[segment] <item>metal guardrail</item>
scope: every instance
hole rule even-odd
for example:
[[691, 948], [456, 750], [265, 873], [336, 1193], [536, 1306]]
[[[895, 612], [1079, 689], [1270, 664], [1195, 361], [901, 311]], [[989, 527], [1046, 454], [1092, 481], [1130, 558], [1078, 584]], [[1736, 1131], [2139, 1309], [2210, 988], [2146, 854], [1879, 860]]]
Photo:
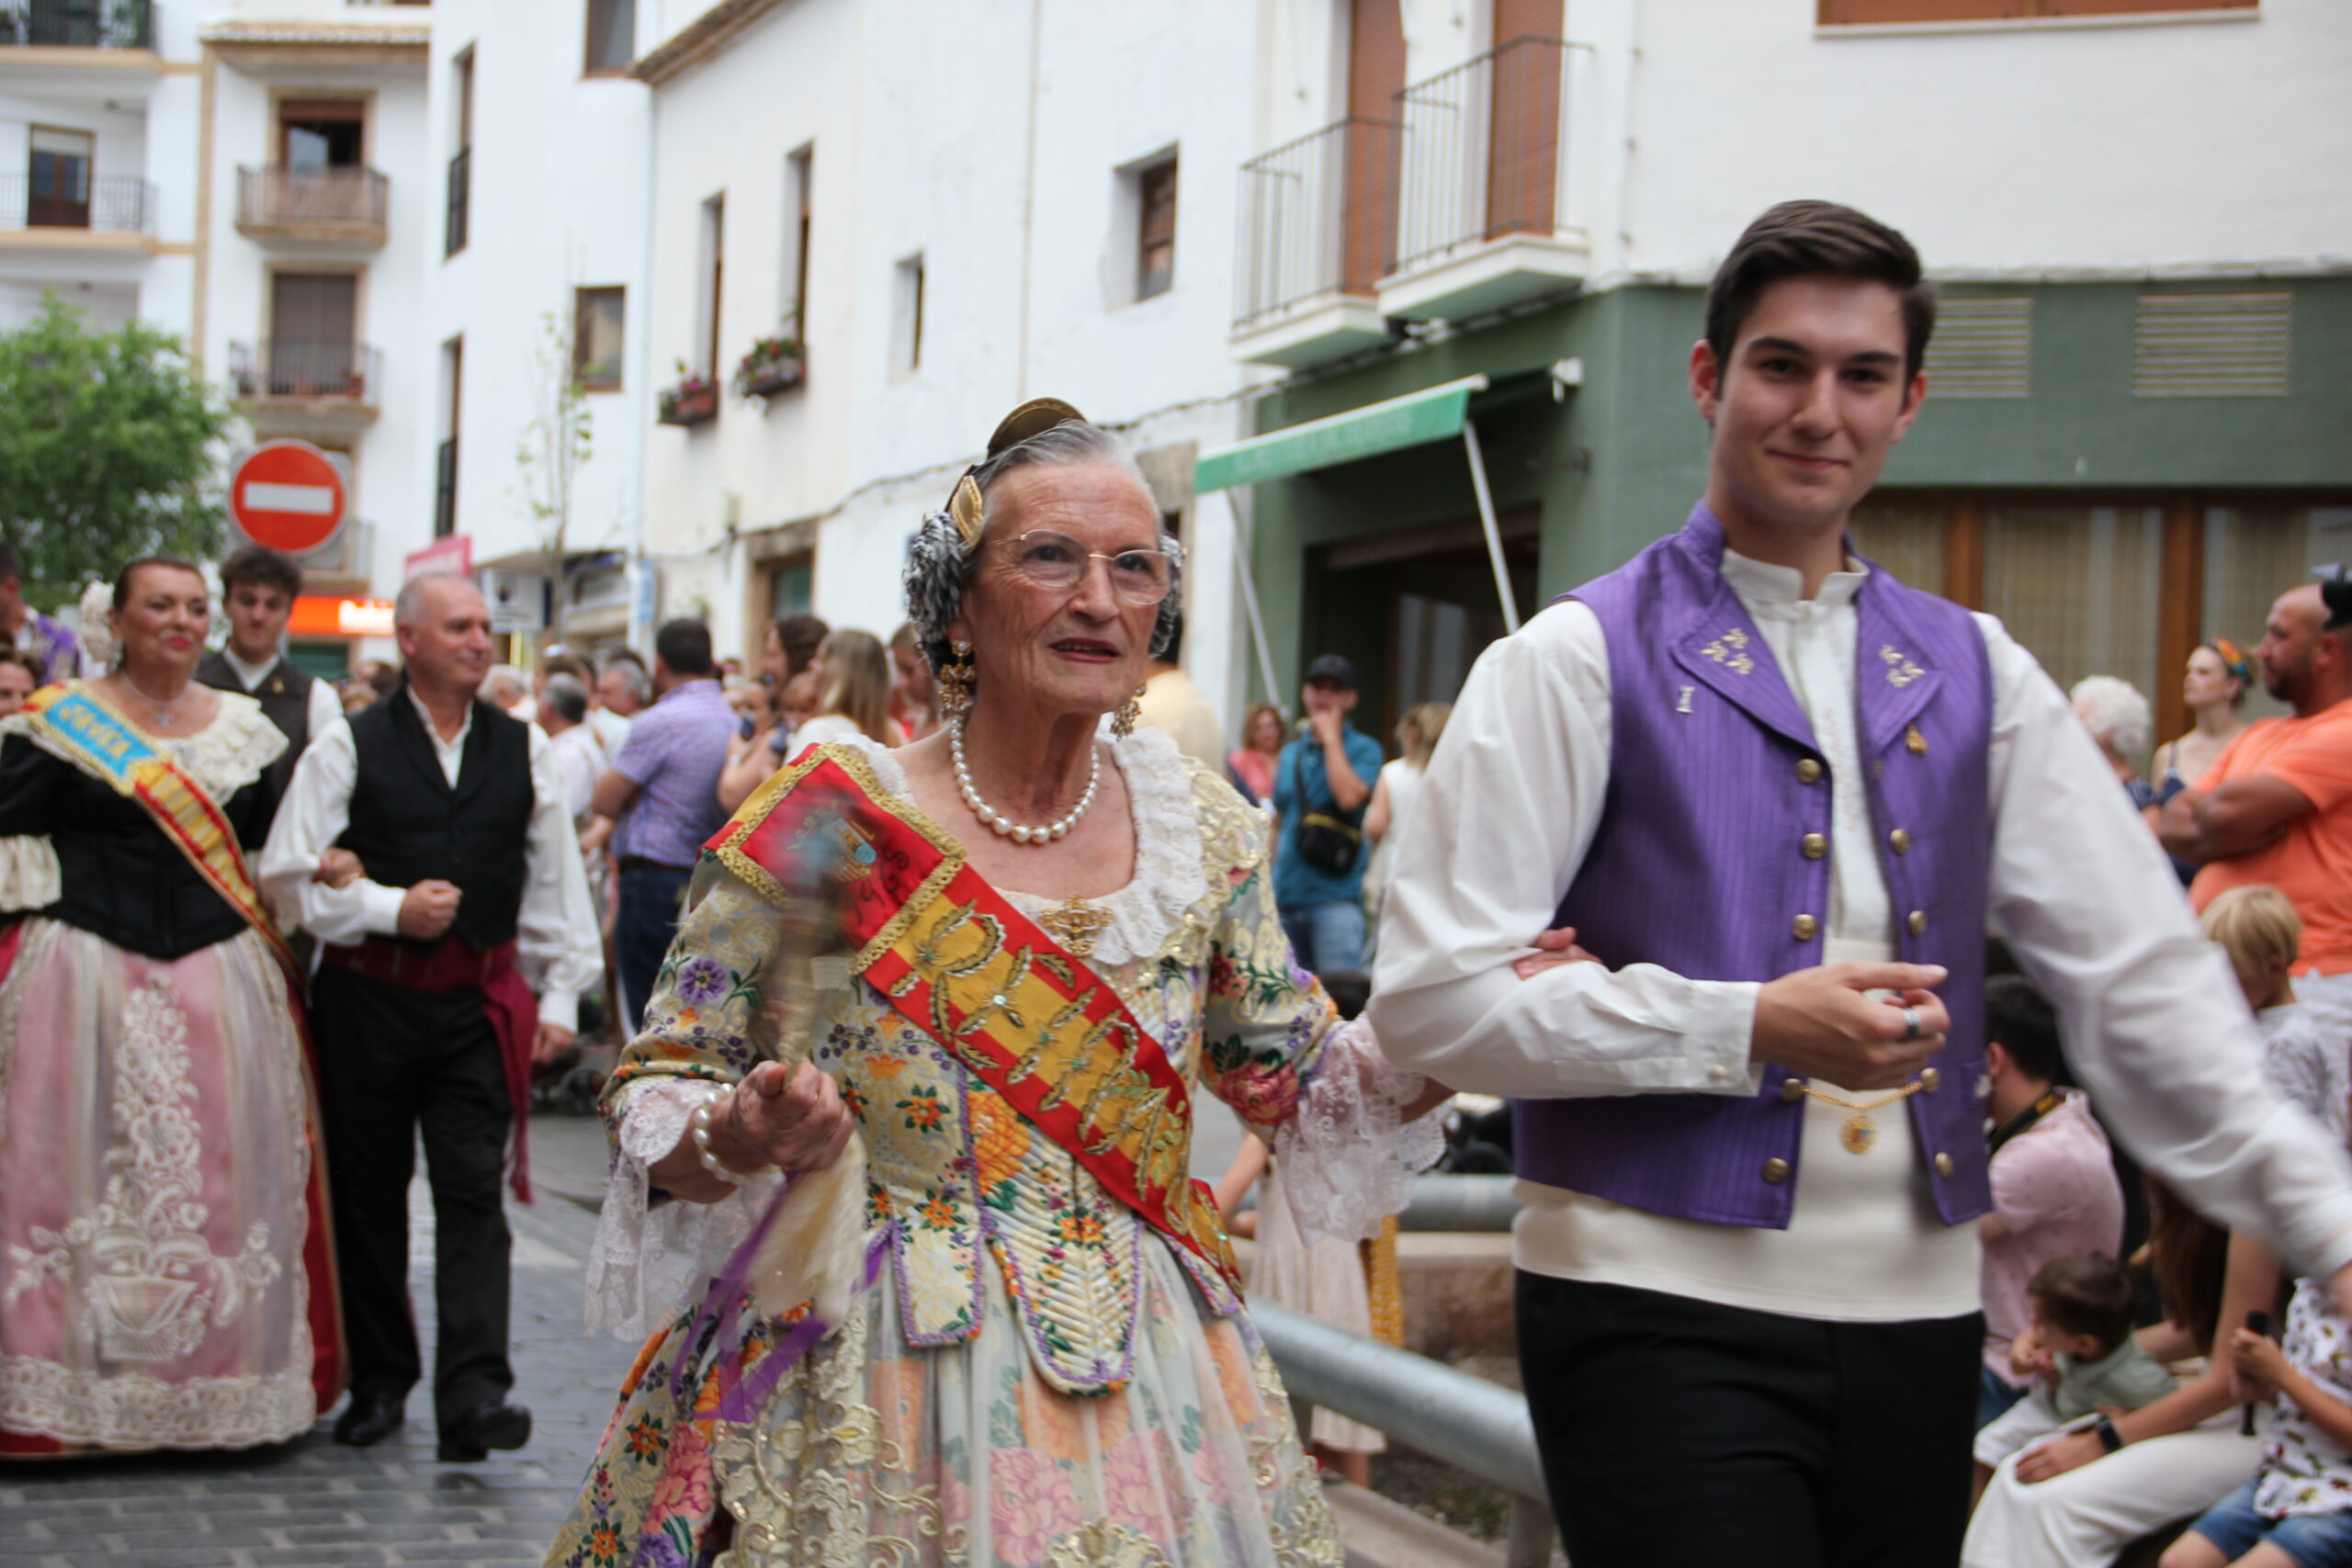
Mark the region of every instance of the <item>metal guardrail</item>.
[[1580, 47], [1557, 39], [1526, 35], [1405, 89], [1395, 99], [1403, 132], [1397, 201], [1396, 269], [1468, 243], [1516, 233], [1553, 234], [1565, 207], [1570, 64]]
[[1409, 1205], [1398, 1217], [1400, 1230], [1411, 1232], [1509, 1232], [1522, 1205], [1512, 1190], [1515, 1178], [1506, 1175], [1425, 1173], [1416, 1178]]
[[1454, 1466], [1511, 1495], [1513, 1504], [1507, 1559], [1513, 1568], [1539, 1568], [1549, 1561], [1554, 1529], [1531, 1416], [1524, 1395], [1426, 1358], [1338, 1329], [1271, 1303], [1251, 1303], [1249, 1314], [1292, 1395], [1380, 1430], [1401, 1442]]
[[1361, 118], [1345, 119], [1261, 154], [1240, 166], [1234, 322], [1237, 331], [1312, 299], [1335, 295], [1371, 296], [1393, 256], [1396, 123]]
[[386, 226], [389, 198], [389, 178], [376, 170], [359, 167], [304, 167], [268, 165], [238, 168], [238, 222], [241, 227], [289, 227], [308, 230], [345, 231], [355, 238], [381, 238]]
[[240, 399], [317, 399], [347, 400], [356, 405], [373, 405], [378, 399], [381, 357], [379, 349], [361, 344], [266, 341], [230, 344], [229, 376], [234, 396]]
[[154, 8], [151, 0], [0, 0], [0, 46], [19, 46], [148, 50], [154, 48]]
[[83, 175], [77, 180], [46, 176], [37, 185], [29, 173], [0, 174], [0, 231], [80, 230], [92, 232], [144, 234], [150, 231], [153, 206], [152, 188], [142, 178], [132, 175]]

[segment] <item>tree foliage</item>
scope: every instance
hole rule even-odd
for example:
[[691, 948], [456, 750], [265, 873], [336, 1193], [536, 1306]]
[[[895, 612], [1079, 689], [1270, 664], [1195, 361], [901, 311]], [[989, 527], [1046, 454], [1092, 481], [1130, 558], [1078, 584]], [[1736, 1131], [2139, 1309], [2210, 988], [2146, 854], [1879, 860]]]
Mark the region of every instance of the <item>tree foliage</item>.
[[124, 561], [150, 552], [203, 556], [219, 548], [225, 514], [224, 452], [233, 420], [219, 390], [201, 379], [178, 337], [135, 321], [116, 333], [89, 332], [81, 312], [51, 295], [37, 318], [14, 332], [0, 333], [0, 533], [23, 554], [28, 600], [48, 608], [72, 601], [88, 580], [111, 577]]
[[568, 547], [578, 477], [593, 456], [593, 411], [575, 368], [573, 325], [566, 317], [550, 312], [542, 317], [540, 339], [533, 350], [530, 380], [532, 414], [518, 437], [516, 460], [524, 489], [524, 499], [543, 550], [560, 574]]

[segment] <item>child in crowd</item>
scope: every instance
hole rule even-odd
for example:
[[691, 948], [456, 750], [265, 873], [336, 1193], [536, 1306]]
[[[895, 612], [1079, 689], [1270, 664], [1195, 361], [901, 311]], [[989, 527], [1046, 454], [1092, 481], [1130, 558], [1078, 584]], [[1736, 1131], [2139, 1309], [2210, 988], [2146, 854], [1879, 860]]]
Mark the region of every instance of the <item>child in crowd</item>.
[[2205, 935], [2226, 953], [2266, 1044], [2266, 1072], [2277, 1092], [2299, 1104], [2328, 1108], [2322, 1120], [2342, 1137], [2352, 1088], [2352, 1060], [2339, 1038], [2297, 998], [2290, 976], [2299, 958], [2301, 924], [2289, 898], [2273, 886], [2249, 884], [2221, 894], [2204, 909], [2201, 923]]
[[2091, 1416], [2103, 1423], [2114, 1411], [2137, 1409], [2174, 1391], [2177, 1380], [2142, 1348], [2133, 1334], [2137, 1292], [2135, 1281], [2122, 1263], [2104, 1253], [2085, 1253], [2044, 1263], [2030, 1280], [2031, 1326], [2012, 1342], [2012, 1367], [2038, 1382], [2035, 1391], [1978, 1432], [1974, 1446], [1980, 1487], [2005, 1458], [2062, 1427]]

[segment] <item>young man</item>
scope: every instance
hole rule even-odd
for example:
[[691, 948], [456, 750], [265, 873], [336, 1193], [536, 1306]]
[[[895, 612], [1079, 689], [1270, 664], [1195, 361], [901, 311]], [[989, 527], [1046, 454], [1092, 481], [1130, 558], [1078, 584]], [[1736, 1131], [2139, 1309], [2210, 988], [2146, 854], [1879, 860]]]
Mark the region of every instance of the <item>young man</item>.
[[[2068, 1021], [2075, 1066], [2119, 1131], [2191, 1204], [2271, 1238], [2307, 1272], [2352, 1266], [2352, 1169], [2342, 1152], [2265, 1089], [2244, 1000], [2189, 921], [2170, 871], [2056, 687], [1996, 622], [1905, 587], [1845, 552], [1846, 520], [1919, 411], [1934, 299], [1905, 239], [1850, 209], [1802, 201], [1769, 210], [1736, 243], [1708, 293], [1705, 333], [1688, 361], [1692, 400], [1712, 429], [1708, 491], [1683, 527], [1487, 649], [1464, 690], [1403, 840], [1385, 911], [1372, 1021], [1391, 1057], [1463, 1089], [1516, 1096], [1518, 1317], [1526, 1384], [1569, 1558], [1583, 1568], [1727, 1562], [1777, 1568], [1864, 1562], [1949, 1568], [1963, 1533], [1983, 1331], [1976, 1220], [1990, 1209], [1982, 1091], [1984, 931], [1996, 925]], [[1511, 967], [1545, 930], [1597, 956], [1521, 978]]]
[[[268, 891], [322, 944], [312, 1010], [352, 1376], [352, 1400], [334, 1430], [338, 1442], [368, 1447], [397, 1430], [422, 1365], [407, 1293], [407, 1192], [421, 1131], [435, 1209], [437, 1337], [434, 1392], [441, 1460], [468, 1462], [527, 1441], [531, 1415], [508, 1397], [509, 1235], [498, 1190], [511, 1129], [517, 1195], [528, 1197], [522, 1134], [532, 1062], [556, 1057], [571, 1041], [579, 993], [596, 982], [602, 958], [569, 807], [545, 736], [477, 697], [490, 661], [490, 611], [469, 581], [437, 572], [413, 579], [400, 590], [394, 621], [407, 677], [391, 696], [321, 730], [298, 766], [260, 863]], [[361, 879], [332, 887], [312, 879], [329, 846], [350, 849], [365, 869]], [[545, 976], [536, 999], [521, 977], [525, 966]]]
[[1279, 825], [1273, 880], [1280, 918], [1299, 964], [1317, 975], [1359, 971], [1366, 932], [1362, 894], [1371, 847], [1362, 832], [1363, 818], [1384, 758], [1378, 742], [1354, 728], [1349, 718], [1358, 700], [1355, 672], [1345, 657], [1327, 653], [1309, 662], [1301, 694], [1309, 730], [1286, 745], [1276, 765], [1273, 803]]
[[220, 567], [222, 602], [231, 630], [225, 646], [200, 660], [194, 676], [207, 686], [253, 696], [289, 741], [287, 749], [275, 765], [282, 791], [308, 742], [342, 716], [341, 702], [333, 687], [294, 666], [282, 653], [285, 632], [303, 581], [300, 569], [290, 558], [259, 546], [247, 546], [232, 554]]
[[80, 649], [74, 633], [64, 625], [29, 607], [22, 597], [23, 563], [16, 547], [0, 540], [0, 633], [7, 634], [14, 650], [26, 656], [40, 672], [40, 685], [63, 681], [80, 673]]
[[700, 620], [681, 617], [663, 624], [655, 634], [654, 684], [661, 694], [652, 707], [635, 716], [627, 739], [594, 788], [594, 813], [618, 823], [611, 840], [619, 879], [614, 942], [624, 992], [622, 1003], [629, 1032], [633, 1034], [675, 930], [686, 889], [704, 842], [726, 822], [716, 792], [739, 723], [717, 680], [708, 629]]

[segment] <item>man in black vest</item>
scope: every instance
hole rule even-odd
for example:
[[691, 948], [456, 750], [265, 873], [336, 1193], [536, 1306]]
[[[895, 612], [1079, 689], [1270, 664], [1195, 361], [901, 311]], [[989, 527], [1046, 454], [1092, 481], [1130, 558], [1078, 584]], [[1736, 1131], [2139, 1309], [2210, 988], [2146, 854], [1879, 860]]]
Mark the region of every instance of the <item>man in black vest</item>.
[[[435, 1208], [437, 1338], [434, 1391], [442, 1461], [468, 1461], [528, 1440], [529, 1411], [507, 1401], [509, 1235], [498, 1185], [511, 1128], [516, 1196], [528, 1200], [523, 1133], [531, 1063], [556, 1055], [571, 1040], [579, 993], [595, 985], [602, 958], [568, 804], [545, 736], [476, 698], [492, 657], [489, 610], [470, 581], [431, 573], [403, 586], [394, 614], [407, 679], [390, 697], [321, 730], [298, 766], [261, 862], [265, 883], [322, 945], [312, 1009], [352, 1376], [352, 1401], [334, 1428], [338, 1441], [366, 1447], [397, 1430], [422, 1362], [407, 1301], [407, 1193], [420, 1127]], [[331, 845], [351, 851], [364, 868], [358, 879], [333, 887], [311, 877]]]
[[343, 712], [333, 687], [294, 666], [282, 653], [282, 643], [294, 604], [303, 586], [302, 570], [290, 558], [261, 546], [247, 546], [232, 554], [220, 568], [221, 597], [231, 628], [225, 648], [209, 654], [197, 665], [196, 680], [210, 687], [253, 696], [289, 742], [273, 767], [281, 794], [311, 738], [329, 727]]

